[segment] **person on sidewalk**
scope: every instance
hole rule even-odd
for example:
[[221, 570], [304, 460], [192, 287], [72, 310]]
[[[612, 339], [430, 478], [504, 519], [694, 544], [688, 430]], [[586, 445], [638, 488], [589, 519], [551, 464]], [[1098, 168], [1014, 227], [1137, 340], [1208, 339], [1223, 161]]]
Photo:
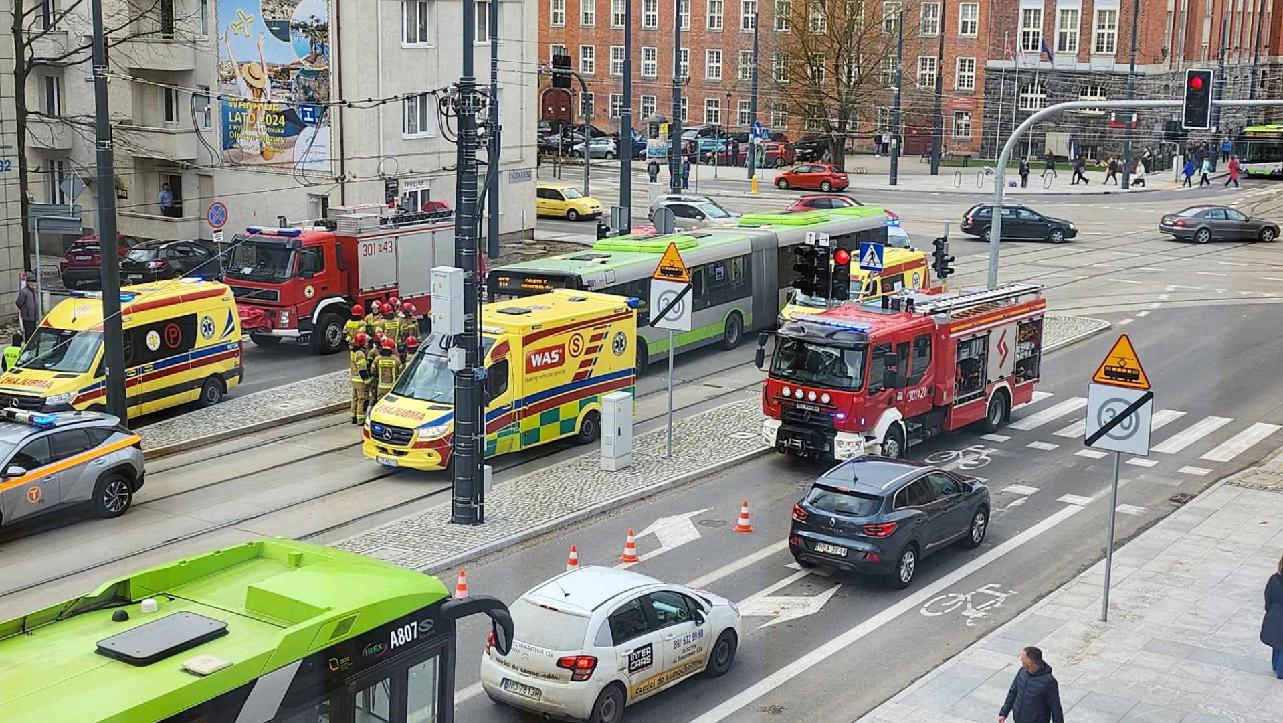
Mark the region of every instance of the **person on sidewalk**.
[[1184, 177], [1183, 188], [1192, 188], [1192, 177], [1195, 172], [1194, 159], [1186, 157], [1182, 171]]
[[1272, 648], [1272, 669], [1278, 679], [1283, 680], [1283, 558], [1281, 558], [1276, 571], [1269, 579], [1265, 588], [1265, 613], [1259, 639], [1266, 645]]
[[1084, 174], [1085, 162], [1081, 155], [1073, 159], [1073, 174], [1070, 185], [1076, 185], [1080, 181], [1085, 185], [1090, 184]]
[[1131, 185], [1134, 187], [1138, 186], [1142, 187], [1146, 187], [1145, 177], [1146, 169], [1144, 159], [1137, 162], [1135, 171], [1131, 180]]
[[22, 346], [25, 341], [21, 333], [16, 333], [12, 336], [10, 345], [3, 350], [3, 370], [7, 372], [15, 367], [19, 358]]
[[1051, 149], [1049, 147], [1046, 151], [1044, 158], [1044, 168], [1041, 177], [1045, 178], [1049, 171], [1055, 178], [1055, 162], [1054, 155]]
[[1200, 172], [1200, 178], [1199, 187], [1206, 185], [1210, 187], [1210, 180], [1209, 175], [1212, 171], [1212, 162], [1210, 157], [1205, 156], [1202, 161]]
[[1228, 161], [1228, 174], [1224, 187], [1228, 187], [1232, 182], [1236, 188], [1240, 188], [1239, 181], [1239, 177], [1241, 169], [1240, 163], [1236, 155], [1231, 155]]
[[1222, 139], [1220, 146], [1220, 149], [1223, 162], [1227, 162], [1230, 160], [1232, 148], [1232, 143], [1228, 137]]
[[684, 157], [681, 166], [681, 187], [684, 191], [689, 188], [689, 180], [691, 164], [689, 157]]
[[352, 424], [360, 425], [364, 424], [368, 405], [368, 390], [370, 374], [370, 368], [368, 348], [369, 337], [363, 332], [357, 332], [349, 341], [349, 372], [352, 391], [350, 413], [350, 420]]
[[1019, 168], [1018, 172], [1020, 177], [1020, 184], [1021, 188], [1027, 188], [1028, 178], [1030, 174], [1030, 167], [1028, 161], [1028, 159], [1022, 158], [1019, 164]]
[[1038, 647], [1030, 646], [1023, 649], [1020, 656], [1021, 669], [1017, 673], [998, 715], [998, 723], [1004, 723], [1009, 715], [1014, 715], [1014, 723], [1064, 723], [1064, 715], [1059, 694], [1058, 683], [1053, 674], [1051, 666], [1044, 662], [1042, 652]]
[[649, 182], [653, 184], [657, 182], [660, 170], [658, 162], [652, 159], [647, 165], [647, 170], [649, 178]]
[[1118, 185], [1118, 181], [1117, 174], [1119, 170], [1119, 161], [1115, 158], [1111, 157], [1108, 159], [1106, 177], [1103, 183], [1106, 186], [1111, 179]]
[[25, 283], [19, 290], [14, 304], [18, 310], [20, 322], [24, 340], [29, 339], [34, 332], [39, 321], [35, 272], [29, 270], [25, 276]]

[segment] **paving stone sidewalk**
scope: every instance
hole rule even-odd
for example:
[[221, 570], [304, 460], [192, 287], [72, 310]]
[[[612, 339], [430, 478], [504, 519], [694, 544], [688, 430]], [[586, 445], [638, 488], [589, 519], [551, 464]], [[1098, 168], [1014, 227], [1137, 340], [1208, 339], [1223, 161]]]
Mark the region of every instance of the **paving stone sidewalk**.
[[1109, 721], [1276, 723], [1283, 719], [1283, 683], [1270, 670], [1270, 651], [1257, 639], [1263, 615], [1262, 590], [1283, 552], [1283, 454], [1278, 453], [1268, 462], [1225, 479], [1115, 552], [1108, 624], [1099, 621], [1103, 578], [1102, 561], [860, 719], [860, 723], [949, 723], [994, 720], [1016, 671], [1016, 657], [1021, 647], [1034, 644], [1042, 648], [1059, 680], [1066, 721], [1074, 723]]

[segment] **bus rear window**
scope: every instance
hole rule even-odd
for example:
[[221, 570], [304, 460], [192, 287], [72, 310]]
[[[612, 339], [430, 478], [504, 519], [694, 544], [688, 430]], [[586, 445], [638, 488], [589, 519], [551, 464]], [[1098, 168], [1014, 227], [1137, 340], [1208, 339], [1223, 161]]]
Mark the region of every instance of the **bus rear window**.
[[538, 647], [559, 651], [580, 650], [584, 645], [589, 618], [579, 615], [556, 610], [535, 604], [523, 598], [517, 600], [510, 608], [516, 638], [525, 643]]

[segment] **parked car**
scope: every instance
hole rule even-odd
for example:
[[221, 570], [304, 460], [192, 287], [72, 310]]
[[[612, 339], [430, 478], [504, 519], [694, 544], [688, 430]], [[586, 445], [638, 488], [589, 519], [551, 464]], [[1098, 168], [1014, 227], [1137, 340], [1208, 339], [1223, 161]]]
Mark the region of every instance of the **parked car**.
[[846, 189], [849, 184], [848, 176], [831, 164], [813, 163], [804, 163], [781, 173], [776, 176], [775, 185], [781, 189], [788, 189], [792, 188], [818, 190], [827, 193], [834, 190], [840, 191]]
[[[102, 261], [101, 256], [101, 246], [97, 236], [86, 236], [72, 242], [58, 263], [60, 275], [64, 288], [70, 289], [84, 287], [96, 289], [100, 287]], [[122, 260], [129, 250], [140, 239], [122, 234], [118, 236], [118, 257]]]
[[[763, 167], [770, 167], [781, 168], [794, 162], [795, 156], [792, 149], [786, 143], [775, 141], [766, 141], [761, 144], [763, 151]], [[731, 149], [723, 149], [717, 153], [717, 162], [722, 165], [729, 165], [744, 166], [747, 161], [747, 154], [751, 147], [742, 141], [732, 159]]]
[[[606, 137], [598, 137], [591, 140], [588, 146], [588, 153], [590, 158], [598, 158], [613, 159], [619, 156], [618, 144], [614, 138]], [[573, 147], [573, 155], [582, 157], [584, 153], [584, 145], [581, 141]]]
[[801, 211], [824, 210], [864, 205], [855, 199], [848, 196], [833, 194], [821, 194], [817, 195], [807, 195], [803, 196], [793, 203], [786, 207], [785, 211]]
[[1222, 206], [1194, 206], [1173, 214], [1164, 215], [1160, 221], [1159, 230], [1179, 240], [1193, 240], [1199, 243], [1207, 243], [1212, 240], [1258, 240], [1271, 243], [1279, 237], [1280, 229], [1277, 223], [1261, 218], [1248, 216], [1234, 208]]
[[540, 216], [548, 216], [564, 218], [570, 221], [576, 221], [582, 218], [596, 218], [602, 215], [602, 205], [597, 199], [583, 195], [579, 189], [569, 184], [555, 183], [538, 183], [536, 189], [536, 213]]
[[675, 226], [679, 229], [688, 229], [711, 225], [733, 224], [740, 214], [729, 211], [708, 197], [688, 194], [666, 194], [657, 198], [650, 208], [648, 218], [654, 222], [656, 212], [661, 208], [668, 208], [673, 211], [675, 218]]
[[[1014, 204], [1004, 204], [1002, 208], [1002, 240], [1046, 240], [1058, 244], [1077, 236], [1078, 230], [1074, 224], [1067, 220], [1046, 216], [1022, 205]], [[993, 204], [988, 203], [975, 205], [965, 213], [961, 227], [963, 232], [989, 241], [991, 237], [992, 211]]]
[[212, 279], [221, 278], [222, 264], [212, 245], [198, 240], [160, 241], [153, 240], [140, 242], [132, 247], [121, 262], [120, 267], [121, 282], [126, 285], [187, 276], [199, 276]]
[[797, 141], [793, 146], [797, 162], [813, 162], [820, 161], [823, 157], [825, 152], [830, 149], [829, 138], [822, 136], [810, 136]]
[[985, 539], [991, 509], [988, 487], [977, 479], [916, 462], [875, 457], [867, 457], [838, 464], [818, 478], [800, 501], [793, 506], [789, 548], [801, 567], [823, 567], [885, 576], [892, 587], [900, 589], [910, 586], [920, 560], [959, 541], [969, 548], [979, 547]]

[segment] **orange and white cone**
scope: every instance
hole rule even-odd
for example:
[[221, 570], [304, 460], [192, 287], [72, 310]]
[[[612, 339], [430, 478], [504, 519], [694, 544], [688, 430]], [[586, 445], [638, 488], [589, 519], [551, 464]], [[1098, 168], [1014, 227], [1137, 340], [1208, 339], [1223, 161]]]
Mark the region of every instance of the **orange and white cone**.
[[746, 499], [742, 504], [737, 523], [734, 528], [734, 531], [740, 533], [749, 533], [753, 531], [750, 521], [748, 503]]
[[460, 568], [458, 574], [456, 586], [453, 598], [458, 599], [466, 598], [469, 596], [466, 569]]
[[626, 540], [623, 553], [619, 558], [619, 562], [626, 563], [636, 563], [640, 561], [636, 547], [634, 530], [630, 527], [627, 532]]
[[573, 571], [579, 569], [579, 561], [576, 545], [571, 545], [569, 555], [566, 566], [566, 571]]

